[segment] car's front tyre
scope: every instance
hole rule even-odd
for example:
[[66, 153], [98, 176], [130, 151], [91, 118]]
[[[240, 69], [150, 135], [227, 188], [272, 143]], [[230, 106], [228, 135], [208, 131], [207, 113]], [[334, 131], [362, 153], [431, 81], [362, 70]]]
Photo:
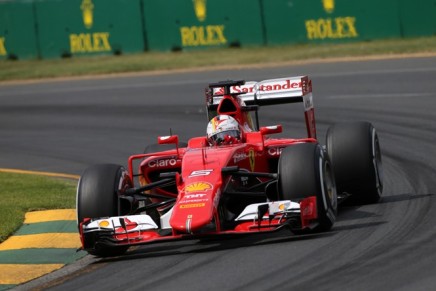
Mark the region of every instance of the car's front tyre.
[[290, 200], [295, 202], [300, 201], [311, 196], [316, 196], [318, 213], [318, 225], [314, 231], [326, 231], [332, 228], [336, 218], [337, 208], [337, 197], [334, 177], [328, 157], [320, 145], [312, 143], [302, 143], [289, 146], [282, 151], [279, 161], [278, 170], [278, 186], [279, 198], [285, 200]]
[[[78, 223], [81, 223], [86, 218], [95, 218], [116, 216], [120, 215], [119, 210], [119, 206], [118, 191], [122, 189], [129, 181], [126, 170], [121, 166], [112, 164], [99, 164], [87, 168], [82, 174], [78, 184], [76, 202]], [[112, 247], [97, 244], [93, 249], [87, 250], [90, 254], [103, 257], [120, 255], [127, 251], [128, 247]]]

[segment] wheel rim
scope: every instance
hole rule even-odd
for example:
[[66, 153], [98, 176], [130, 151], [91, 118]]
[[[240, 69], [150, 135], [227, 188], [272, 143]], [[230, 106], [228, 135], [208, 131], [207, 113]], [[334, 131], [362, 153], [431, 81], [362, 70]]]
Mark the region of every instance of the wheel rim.
[[373, 164], [375, 172], [376, 182], [376, 186], [379, 196], [381, 196], [383, 189], [383, 173], [382, 160], [381, 153], [378, 136], [377, 135], [375, 129], [373, 129], [372, 137], [373, 147]]
[[322, 193], [323, 203], [326, 214], [329, 219], [333, 222], [335, 221], [336, 212], [337, 208], [337, 194], [336, 187], [331, 166], [329, 162], [325, 161], [323, 157], [320, 157], [320, 169], [321, 173], [320, 173], [322, 189], [321, 188]]

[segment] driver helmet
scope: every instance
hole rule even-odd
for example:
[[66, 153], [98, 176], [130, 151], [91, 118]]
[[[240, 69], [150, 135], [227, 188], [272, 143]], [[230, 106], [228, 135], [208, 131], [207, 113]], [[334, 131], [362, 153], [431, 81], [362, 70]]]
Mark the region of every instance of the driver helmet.
[[241, 139], [241, 134], [238, 122], [232, 117], [228, 115], [218, 115], [213, 118], [209, 121], [207, 128], [207, 138], [210, 145], [226, 145], [230, 144], [239, 143]]

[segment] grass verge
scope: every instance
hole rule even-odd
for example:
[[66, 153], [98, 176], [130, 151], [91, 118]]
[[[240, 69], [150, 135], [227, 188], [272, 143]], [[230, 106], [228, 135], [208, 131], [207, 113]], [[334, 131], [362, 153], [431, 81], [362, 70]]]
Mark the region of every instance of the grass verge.
[[7, 173], [0, 173], [0, 219], [1, 223], [0, 234], [0, 242], [3, 241], [20, 227], [24, 220], [24, 216], [26, 212], [31, 211], [55, 209], [68, 209], [75, 208], [75, 197], [77, 181], [73, 180], [25, 174]]
[[116, 56], [78, 57], [67, 59], [35, 60], [22, 60], [18, 61], [0, 60], [0, 81], [79, 76], [119, 73], [198, 68], [208, 68], [220, 66], [238, 66], [258, 64], [279, 63], [317, 59], [323, 59], [343, 57], [355, 57], [381, 55], [393, 55], [419, 53], [436, 53], [436, 36], [422, 38], [378, 40], [373, 41], [337, 44], [316, 44], [237, 48], [226, 48], [181, 52], [149, 52], [136, 54]]

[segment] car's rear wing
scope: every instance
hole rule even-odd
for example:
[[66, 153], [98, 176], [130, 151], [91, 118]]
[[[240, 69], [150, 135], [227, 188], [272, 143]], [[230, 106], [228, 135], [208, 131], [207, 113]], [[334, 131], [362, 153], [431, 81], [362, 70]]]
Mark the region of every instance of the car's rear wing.
[[[316, 138], [316, 132], [314, 110], [312, 92], [312, 83], [308, 76], [298, 76], [296, 77], [290, 77], [266, 80], [258, 82], [253, 81], [247, 82], [242, 80], [238, 81], [226, 81], [210, 84], [206, 93], [207, 97], [208, 109], [215, 109], [226, 96], [236, 96], [243, 101], [244, 104], [250, 106], [258, 106], [282, 104], [303, 102], [307, 129], [309, 138]], [[258, 124], [257, 112], [256, 110], [256, 119]]]
[[261, 106], [266, 105], [283, 104], [287, 103], [306, 102], [312, 90], [311, 80], [307, 76], [300, 76], [296, 77], [291, 77], [266, 80], [258, 82], [254, 81], [244, 82], [246, 81], [227, 81], [210, 84], [209, 87], [212, 91], [212, 104], [219, 104], [225, 94], [239, 95], [239, 98], [243, 100], [246, 105], [257, 105]]

